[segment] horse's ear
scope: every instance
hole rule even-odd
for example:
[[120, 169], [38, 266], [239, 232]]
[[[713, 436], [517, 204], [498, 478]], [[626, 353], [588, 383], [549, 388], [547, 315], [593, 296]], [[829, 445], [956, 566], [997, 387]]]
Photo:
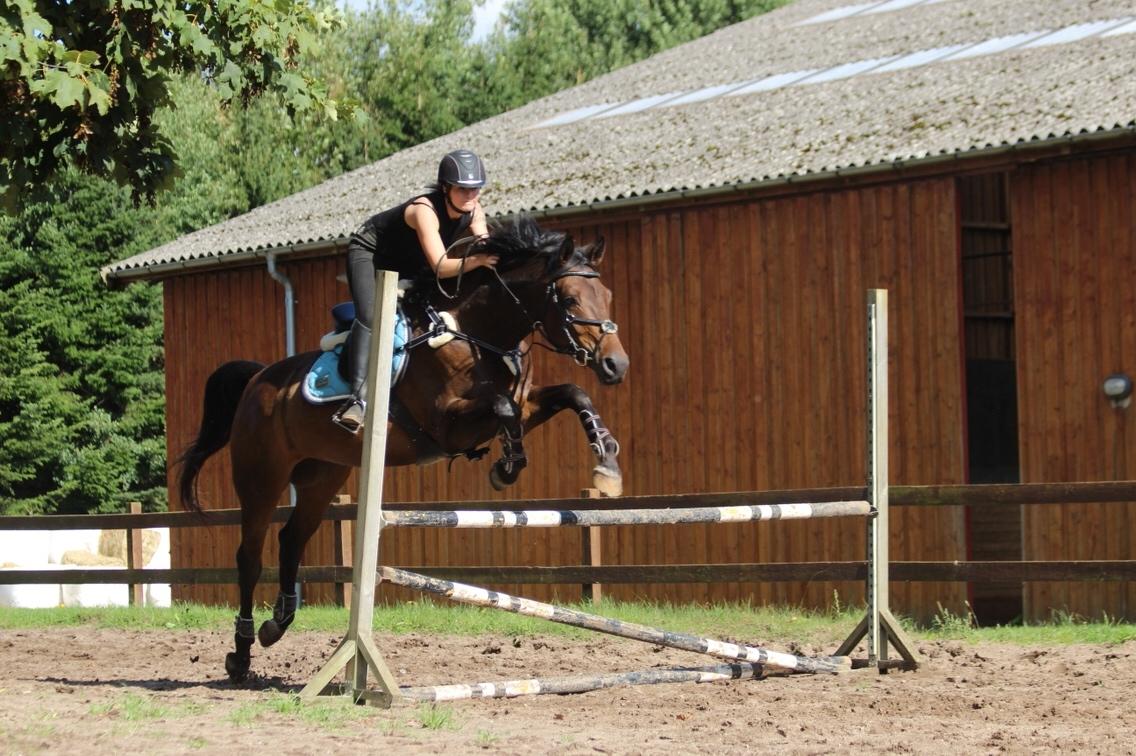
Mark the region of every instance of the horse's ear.
[[605, 241], [603, 237], [599, 237], [596, 242], [588, 246], [585, 250], [587, 256], [590, 264], [594, 267], [599, 266], [603, 259], [605, 251]]
[[573, 239], [570, 235], [565, 235], [562, 241], [559, 254], [560, 254], [561, 265], [569, 265], [575, 253], [575, 247]]

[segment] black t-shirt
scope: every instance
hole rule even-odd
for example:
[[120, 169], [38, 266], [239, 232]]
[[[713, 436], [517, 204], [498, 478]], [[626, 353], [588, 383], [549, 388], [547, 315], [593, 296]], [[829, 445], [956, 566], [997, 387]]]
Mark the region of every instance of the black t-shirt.
[[446, 210], [446, 198], [440, 190], [414, 197], [401, 204], [373, 216], [363, 223], [350, 237], [350, 247], [361, 248], [374, 253], [374, 268], [398, 272], [400, 278], [413, 278], [425, 273], [432, 273], [416, 231], [406, 223], [405, 212], [411, 204], [421, 199], [428, 199], [439, 219], [439, 231], [443, 245], [448, 248], [452, 243], [463, 236], [472, 221], [472, 213], [464, 213], [457, 219], [451, 219]]

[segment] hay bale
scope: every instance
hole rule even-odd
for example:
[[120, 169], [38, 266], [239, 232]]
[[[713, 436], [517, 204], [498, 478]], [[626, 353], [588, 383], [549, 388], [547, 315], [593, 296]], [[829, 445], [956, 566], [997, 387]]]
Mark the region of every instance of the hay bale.
[[[98, 549], [99, 554], [115, 558], [123, 564], [127, 563], [126, 540], [126, 530], [103, 530], [100, 536]], [[136, 566], [140, 569], [150, 562], [160, 545], [161, 539], [161, 534], [152, 530], [141, 530], [142, 538], [143, 564]]]
[[60, 563], [66, 565], [84, 566], [89, 567], [102, 566], [125, 567], [125, 561], [101, 554], [95, 554], [85, 550], [68, 550], [63, 553]]

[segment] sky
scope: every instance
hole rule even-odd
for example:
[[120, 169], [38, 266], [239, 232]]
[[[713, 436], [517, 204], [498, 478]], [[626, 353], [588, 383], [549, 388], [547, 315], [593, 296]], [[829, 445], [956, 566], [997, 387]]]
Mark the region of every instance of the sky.
[[[479, 41], [485, 38], [490, 32], [508, 0], [486, 0], [483, 4], [474, 8], [474, 22], [473, 41]], [[369, 0], [343, 0], [343, 5], [362, 10], [367, 6]]]

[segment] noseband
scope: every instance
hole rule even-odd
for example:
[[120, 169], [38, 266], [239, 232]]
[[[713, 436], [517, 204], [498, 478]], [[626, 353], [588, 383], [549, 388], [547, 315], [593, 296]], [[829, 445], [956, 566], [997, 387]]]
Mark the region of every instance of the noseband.
[[[553, 347], [555, 352], [572, 356], [577, 365], [586, 366], [591, 362], [597, 362], [599, 349], [605, 335], [618, 333], [618, 325], [610, 319], [604, 320], [577, 317], [570, 312], [557, 292], [556, 283], [563, 278], [572, 277], [599, 278], [599, 272], [592, 270], [568, 270], [558, 274], [548, 284], [546, 296], [555, 306], [561, 317], [559, 324], [567, 343], [564, 347]], [[591, 352], [582, 346], [576, 336], [573, 326], [577, 324], [599, 327], [601, 334]], [[535, 325], [549, 342], [555, 345], [544, 323], [538, 321]]]

